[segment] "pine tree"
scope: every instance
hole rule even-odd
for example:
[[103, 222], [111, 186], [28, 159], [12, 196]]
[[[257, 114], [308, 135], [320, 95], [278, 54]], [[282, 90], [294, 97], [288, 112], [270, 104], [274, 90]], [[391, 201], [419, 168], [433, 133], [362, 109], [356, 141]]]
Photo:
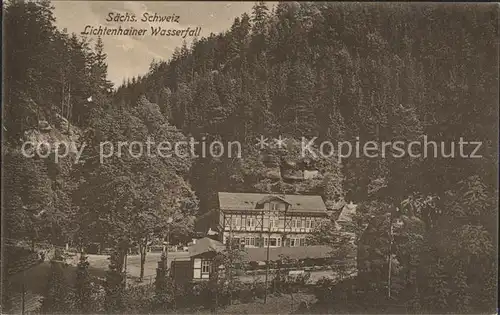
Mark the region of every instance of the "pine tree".
[[455, 287], [453, 291], [453, 294], [455, 298], [456, 307], [457, 311], [464, 314], [470, 312], [470, 304], [471, 300], [470, 291], [469, 287], [467, 283], [467, 277], [465, 273], [461, 264], [459, 266], [453, 280]]
[[442, 262], [438, 259], [436, 265], [430, 266], [430, 272], [429, 277], [430, 281], [428, 285], [429, 290], [428, 294], [424, 298], [424, 303], [430, 310], [437, 311], [443, 311], [447, 309], [449, 304], [448, 300], [450, 293], [450, 289], [448, 286], [448, 276], [445, 271], [445, 268]]
[[[88, 94], [92, 97], [92, 101], [87, 104], [87, 114], [94, 106], [109, 106], [108, 104], [110, 100], [110, 95], [113, 85], [107, 78], [107, 65], [106, 61], [107, 55], [104, 51], [104, 44], [102, 38], [98, 37], [97, 41], [94, 47], [94, 51], [88, 55], [89, 71], [89, 75], [88, 79], [90, 83]], [[134, 88], [136, 88], [134, 81]]]
[[88, 269], [89, 263], [87, 260], [87, 256], [82, 252], [80, 255], [80, 260], [77, 266], [76, 274], [75, 291], [75, 297], [76, 307], [80, 313], [87, 313], [90, 311], [92, 302], [92, 290], [91, 285], [90, 274]]
[[12, 297], [13, 288], [12, 284], [8, 277], [7, 259], [4, 258], [2, 262], [3, 266], [1, 272], [2, 272], [1, 285], [1, 292], [2, 298], [1, 303], [0, 310], [3, 314], [7, 314], [11, 312], [13, 305], [13, 295]]
[[268, 7], [262, 0], [253, 6], [252, 11], [252, 38], [250, 50], [252, 58], [251, 60], [255, 60], [257, 58], [263, 53], [265, 54], [268, 39], [267, 22], [269, 17], [268, 12]]
[[121, 313], [124, 309], [124, 275], [121, 269], [120, 254], [119, 256], [116, 250], [110, 255], [110, 261], [109, 268], [106, 273], [105, 292], [106, 295], [105, 300], [105, 308], [106, 312], [111, 313]]
[[70, 294], [70, 289], [66, 281], [64, 274], [64, 268], [61, 256], [57, 254], [58, 251], [56, 250], [56, 255], [50, 262], [50, 272], [46, 290], [41, 309], [43, 313], [61, 313], [66, 314], [72, 311], [71, 299]]
[[200, 126], [199, 132], [205, 132], [209, 131], [213, 133], [217, 133], [217, 128], [224, 118], [226, 109], [222, 105], [219, 96], [217, 92], [213, 76], [212, 76], [200, 81], [197, 87], [197, 92], [194, 101], [199, 103], [201, 112], [197, 113], [195, 118], [198, 122], [198, 126]]
[[154, 298], [156, 306], [159, 309], [164, 309], [169, 306], [172, 301], [172, 294], [168, 274], [168, 270], [167, 257], [163, 252], [161, 258], [158, 263], [158, 267], [156, 271], [155, 286], [155, 296]]
[[286, 119], [288, 123], [286, 131], [290, 134], [294, 135], [297, 137], [310, 137], [315, 135], [317, 129], [316, 126], [316, 119], [314, 118], [313, 101], [313, 96], [314, 78], [310, 69], [306, 64], [298, 63], [293, 66], [288, 79], [287, 92], [288, 99]]
[[95, 45], [95, 49], [94, 64], [93, 63], [95, 77], [98, 81], [98, 88], [101, 90], [106, 91], [113, 86], [107, 79], [107, 65], [106, 61], [107, 55], [104, 51], [104, 44], [102, 38], [99, 36]]
[[261, 1], [256, 3], [255, 4], [252, 9], [252, 23], [253, 21], [252, 34], [257, 35], [261, 34], [265, 35], [265, 31], [267, 26], [268, 12], [269, 10], [265, 2]]

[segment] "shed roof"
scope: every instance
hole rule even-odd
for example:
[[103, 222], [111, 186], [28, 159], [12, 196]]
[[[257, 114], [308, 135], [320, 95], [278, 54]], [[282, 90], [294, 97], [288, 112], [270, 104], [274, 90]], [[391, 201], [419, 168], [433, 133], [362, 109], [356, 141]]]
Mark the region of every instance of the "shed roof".
[[196, 241], [196, 244], [193, 245], [188, 248], [189, 254], [189, 256], [196, 256], [203, 253], [213, 251], [218, 252], [224, 250], [225, 247], [224, 244], [218, 241], [206, 237]]
[[343, 207], [341, 212], [337, 220], [337, 221], [342, 222], [352, 222], [354, 217], [356, 213], [357, 205], [356, 205], [351, 202], [350, 204], [347, 204]]
[[275, 197], [287, 202], [290, 206], [288, 211], [295, 212], [309, 212], [326, 213], [326, 207], [321, 196], [315, 195], [283, 195], [279, 194], [247, 193], [240, 193], [218, 192], [220, 210], [255, 210], [257, 205], [264, 200]]
[[[31, 313], [37, 313], [40, 309], [42, 305], [43, 300], [43, 296], [34, 293], [27, 291], [29, 292], [25, 292], [24, 301], [24, 312], [28, 314]], [[12, 310], [11, 309], [12, 314], [17, 314], [22, 313], [22, 308], [23, 300], [22, 293], [13, 293]]]
[[[288, 257], [291, 259], [312, 259], [325, 258], [329, 257], [332, 251], [332, 247], [321, 245], [317, 245], [313, 246], [285, 247], [275, 247], [269, 248], [269, 260], [274, 261], [279, 260], [281, 255]], [[267, 250], [266, 246], [261, 248], [246, 248], [246, 261], [267, 261]]]

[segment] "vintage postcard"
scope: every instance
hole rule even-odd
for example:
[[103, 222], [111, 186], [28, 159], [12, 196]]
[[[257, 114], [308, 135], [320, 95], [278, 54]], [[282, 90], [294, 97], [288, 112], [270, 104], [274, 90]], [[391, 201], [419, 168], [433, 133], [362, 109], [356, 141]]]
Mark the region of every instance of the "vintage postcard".
[[2, 101], [2, 288], [1, 314], [497, 314], [498, 255], [499, 5], [494, 3], [301, 2], [115, 1], [7, 0], [3, 2]]

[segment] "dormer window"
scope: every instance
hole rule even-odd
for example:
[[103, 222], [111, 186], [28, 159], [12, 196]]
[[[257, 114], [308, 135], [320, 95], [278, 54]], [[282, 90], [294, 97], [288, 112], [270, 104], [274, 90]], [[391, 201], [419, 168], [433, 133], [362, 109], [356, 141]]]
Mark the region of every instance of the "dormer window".
[[[255, 209], [262, 209], [277, 210], [285, 208], [285, 210], [287, 206], [291, 205], [285, 198], [281, 196], [270, 195], [263, 198], [258, 202], [256, 204]], [[280, 205], [284, 205], [285, 207], [280, 206]]]

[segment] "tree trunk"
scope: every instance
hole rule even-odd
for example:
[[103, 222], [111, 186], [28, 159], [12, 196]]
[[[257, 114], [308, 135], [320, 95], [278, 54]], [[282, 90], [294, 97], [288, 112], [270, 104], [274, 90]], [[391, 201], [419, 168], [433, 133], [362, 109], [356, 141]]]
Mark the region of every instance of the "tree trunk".
[[393, 218], [392, 211], [391, 211], [389, 219], [389, 238], [388, 259], [388, 268], [387, 289], [387, 294], [389, 300], [391, 297], [392, 274], [392, 248], [393, 228]]
[[31, 240], [31, 249], [34, 253], [35, 249], [35, 240], [33, 237]]
[[69, 89], [68, 94], [69, 92], [68, 99], [68, 109], [67, 126], [67, 131], [69, 135], [70, 129], [70, 122], [72, 109], [71, 102], [71, 82], [69, 85]]
[[124, 254], [123, 261], [123, 270], [124, 268], [123, 275], [124, 273], [123, 279], [124, 283], [124, 287], [127, 288], [127, 263], [128, 253], [128, 249], [127, 249]]
[[144, 276], [144, 270], [146, 257], [147, 239], [144, 242], [144, 244], [140, 244], [139, 246], [140, 256], [140, 281], [142, 281]]

